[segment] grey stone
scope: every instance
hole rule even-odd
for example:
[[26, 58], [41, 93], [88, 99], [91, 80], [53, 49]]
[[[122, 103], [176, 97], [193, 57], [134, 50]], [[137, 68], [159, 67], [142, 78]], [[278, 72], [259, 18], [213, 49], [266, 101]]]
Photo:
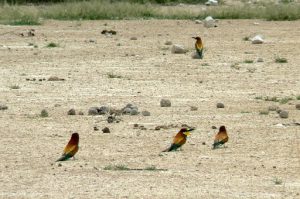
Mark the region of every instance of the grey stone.
[[283, 118], [288, 118], [289, 112], [284, 110], [282, 110], [279, 114], [280, 117]]
[[161, 99], [160, 104], [161, 107], [171, 107], [171, 101], [167, 99]]
[[5, 105], [0, 105], [0, 110], [7, 110], [9, 108]]
[[67, 114], [70, 115], [76, 115], [76, 113], [75, 108], [74, 110], [73, 108], [69, 110]]
[[225, 107], [223, 103], [217, 103], [216, 107], [217, 105], [217, 108], [224, 108]]
[[150, 116], [150, 112], [145, 110], [146, 111], [142, 111], [142, 115], [145, 116]]
[[137, 109], [133, 108], [135, 109], [131, 109], [130, 115], [137, 115], [139, 113]]
[[98, 110], [98, 108], [96, 107], [91, 107], [90, 109], [89, 107], [88, 114], [89, 115], [99, 115]]

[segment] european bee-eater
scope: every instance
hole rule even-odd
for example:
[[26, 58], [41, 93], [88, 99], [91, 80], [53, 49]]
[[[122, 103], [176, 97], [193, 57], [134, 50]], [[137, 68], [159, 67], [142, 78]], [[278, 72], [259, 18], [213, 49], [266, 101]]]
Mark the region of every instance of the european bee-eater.
[[203, 46], [202, 39], [199, 37], [191, 37], [195, 39], [196, 39], [195, 46], [196, 52], [200, 59], [204, 58], [203, 57]]
[[78, 148], [79, 140], [79, 134], [77, 133], [73, 133], [70, 140], [64, 149], [64, 151], [62, 155], [57, 161], [63, 161], [67, 160], [72, 157], [75, 157], [73, 156], [77, 153], [79, 146]]
[[228, 142], [229, 136], [228, 138], [227, 132], [225, 126], [221, 126], [219, 129], [219, 132], [216, 134], [213, 145], [213, 149], [214, 149], [222, 145], [226, 146], [225, 145], [225, 143]]
[[173, 142], [170, 147], [166, 149], [163, 151], [161, 152], [168, 152], [177, 150], [179, 148], [186, 143], [186, 137], [190, 135], [190, 131], [196, 130], [192, 128], [182, 128], [176, 135], [173, 140]]

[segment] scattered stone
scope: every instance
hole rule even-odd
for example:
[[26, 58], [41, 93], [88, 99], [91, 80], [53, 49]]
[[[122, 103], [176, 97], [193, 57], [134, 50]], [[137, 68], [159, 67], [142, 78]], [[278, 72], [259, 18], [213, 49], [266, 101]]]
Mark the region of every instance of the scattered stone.
[[279, 115], [282, 110], [280, 109], [279, 109], [276, 111]]
[[115, 35], [118, 33], [116, 31], [112, 30], [106, 30], [106, 29], [102, 31], [101, 34], [110, 35]]
[[132, 115], [136, 115], [140, 112], [138, 112], [138, 107], [133, 105], [134, 104], [129, 104], [131, 103], [127, 104], [122, 110], [123, 115], [124, 114]]
[[91, 107], [90, 109], [89, 107], [88, 114], [89, 115], [98, 115], [98, 108], [96, 107]]
[[171, 49], [171, 52], [174, 54], [185, 54], [187, 51], [182, 45], [174, 44]]
[[137, 37], [133, 36], [135, 37], [131, 37], [130, 40], [137, 40]]
[[48, 78], [48, 81], [65, 81], [65, 79], [64, 78], [60, 78], [56, 76], [52, 76]]
[[96, 126], [94, 126], [94, 131], [98, 131], [100, 129]]
[[172, 45], [172, 41], [167, 41], [163, 44], [168, 45]]
[[257, 62], [264, 62], [263, 58], [259, 58], [258, 57]]
[[145, 116], [150, 116], [150, 112], [148, 111], [142, 111], [142, 115]]
[[198, 109], [198, 107], [194, 106], [190, 106], [190, 110], [193, 111], [197, 111]]
[[195, 20], [195, 23], [198, 24], [202, 24], [202, 21], [200, 20]]
[[59, 162], [58, 167], [61, 167], [63, 165], [60, 163]]
[[210, 127], [213, 129], [217, 129], [217, 127], [215, 126]]
[[66, 113], [69, 115], [76, 115], [76, 113], [75, 109], [71, 108], [73, 109], [71, 109]]
[[160, 104], [161, 107], [171, 107], [171, 103], [170, 100], [166, 99], [161, 99]]
[[128, 107], [123, 109], [123, 114], [130, 114], [131, 112], [131, 108]]
[[280, 117], [283, 118], [288, 118], [288, 116], [289, 112], [284, 110], [282, 110], [279, 114]]
[[111, 115], [109, 117], [108, 115], [107, 122], [109, 123], [113, 123], [115, 120], [115, 116]]
[[224, 108], [225, 107], [223, 103], [217, 103], [216, 107], [217, 105], [217, 108]]
[[268, 110], [271, 111], [275, 111], [279, 110], [279, 107], [275, 105], [272, 105], [268, 107]]
[[157, 126], [156, 125], [155, 130], [160, 130], [161, 128], [161, 126]]
[[[295, 106], [297, 110], [300, 110], [300, 104], [296, 104]], [[0, 108], [0, 110], [1, 110], [1, 109]]]
[[108, 113], [109, 111], [109, 107], [105, 106], [101, 106], [101, 107], [96, 110], [98, 110], [98, 114], [100, 115], [104, 115]]
[[138, 124], [134, 124], [134, 128], [138, 128], [140, 126]]
[[89, 39], [88, 42], [91, 43], [97, 43], [97, 41], [93, 39]]
[[110, 133], [110, 129], [107, 127], [106, 127], [102, 129], [102, 132], [105, 133]]
[[203, 22], [204, 27], [209, 28], [213, 27], [217, 27], [216, 23], [215, 25], [216, 21], [210, 16], [206, 17], [204, 20], [204, 24]]
[[257, 35], [251, 39], [253, 45], [254, 44], [260, 44], [264, 43], [264, 40], [263, 40], [261, 35]]
[[217, 6], [218, 5], [218, 1], [216, 0], [209, 0], [204, 4], [207, 6]]
[[274, 166], [273, 165], [273, 169], [276, 169], [278, 167]]
[[132, 109], [130, 113], [130, 115], [137, 115], [139, 113], [137, 109]]
[[206, 142], [202, 142], [202, 145], [206, 145]]
[[80, 112], [79, 110], [78, 115], [84, 115], [84, 114], [81, 110]]
[[0, 105], [0, 110], [7, 110], [9, 108], [5, 105]]
[[43, 109], [40, 114], [41, 117], [48, 117], [49, 115], [46, 109]]

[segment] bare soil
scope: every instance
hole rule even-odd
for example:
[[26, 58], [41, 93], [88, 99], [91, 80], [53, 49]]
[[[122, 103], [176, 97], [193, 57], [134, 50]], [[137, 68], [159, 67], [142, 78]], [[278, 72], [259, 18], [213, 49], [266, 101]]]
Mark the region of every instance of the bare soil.
[[[219, 20], [218, 27], [208, 29], [192, 21], [168, 20], [133, 20], [129, 21], [48, 21], [42, 26], [0, 26], [0, 103], [8, 106], [8, 110], [0, 110], [0, 157], [1, 161], [0, 198], [225, 198], [300, 198], [300, 125], [300, 111], [294, 107], [300, 100], [295, 99], [300, 93], [300, 21], [284, 22], [270, 22], [258, 20]], [[123, 108], [128, 102], [139, 106], [139, 111], [148, 110], [152, 116], [121, 116], [121, 122], [108, 124], [105, 116], [87, 116], [88, 107], [105, 105], [117, 108]], [[170, 143], [182, 124], [197, 127], [181, 151], [160, 154]], [[80, 148], [74, 160], [56, 163], [73, 130], [80, 134]], [[211, 127], [226, 125], [230, 137], [226, 147], [215, 150], [210, 149], [216, 130]], [[205, 44], [204, 60], [192, 59], [191, 55], [194, 51], [194, 41], [191, 36], [201, 36]], [[172, 54], [169, 46], [163, 44], [168, 40], [184, 46], [190, 51], [185, 54]], [[289, 118], [283, 120], [274, 110], [266, 114], [259, 114], [272, 105], [276, 105], [289, 112]], [[255, 45], [242, 39], [262, 34], [265, 40], [265, 44]], [[284, 104], [258, 98], [267, 96], [280, 98], [289, 97], [294, 98]], [[104, 170], [105, 166], [124, 165], [132, 170]], [[161, 108], [159, 102], [163, 97], [172, 101], [172, 107]], [[100, 33], [104, 29], [117, 31], [117, 35], [107, 36]], [[72, 108], [85, 114], [69, 116], [67, 111]], [[42, 109], [46, 109], [50, 117], [43, 118], [39, 116]], [[275, 63], [276, 57], [286, 58], [288, 63]], [[46, 81], [52, 76], [65, 79], [65, 81]], [[35, 36], [27, 37], [27, 30], [35, 28]], [[153, 130], [157, 125], [171, 126], [167, 129]], [[57, 43], [60, 47], [50, 48], [45, 47], [51, 42]], [[217, 102], [225, 103], [225, 109], [216, 109]], [[108, 126], [112, 132], [104, 135], [101, 130]], [[151, 166], [161, 170], [141, 170]], [[133, 128], [136, 123], [147, 129]], [[195, 106], [199, 109], [192, 112], [190, 106]], [[120, 77], [111, 78], [109, 73]], [[252, 59], [254, 63], [243, 63]], [[259, 57], [264, 62], [256, 62]], [[94, 132], [95, 125], [99, 130]]]

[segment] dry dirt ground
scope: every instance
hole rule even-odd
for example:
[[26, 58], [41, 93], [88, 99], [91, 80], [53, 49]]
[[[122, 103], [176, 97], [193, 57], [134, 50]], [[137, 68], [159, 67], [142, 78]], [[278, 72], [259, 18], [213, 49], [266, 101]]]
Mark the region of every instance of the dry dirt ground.
[[[128, 21], [84, 21], [80, 22], [46, 21], [42, 26], [0, 26], [0, 104], [9, 106], [7, 110], [0, 110], [1, 137], [0, 152], [1, 165], [0, 198], [222, 198], [226, 199], [241, 198], [300, 198], [300, 127], [295, 123], [300, 122], [300, 110], [296, 110], [295, 105], [300, 102], [296, 97], [300, 92], [300, 21], [286, 22], [271, 22], [256, 20], [220, 20], [217, 28], [208, 29], [191, 21], [162, 20]], [[149, 110], [152, 116], [122, 116], [120, 123], [107, 124], [105, 116], [87, 116], [88, 107], [106, 105], [116, 108], [123, 108], [128, 102], [138, 106], [140, 111]], [[160, 154], [170, 143], [182, 123], [197, 127], [181, 151]], [[75, 160], [62, 162], [60, 167], [55, 161], [61, 154], [71, 135], [71, 131], [77, 131], [80, 136], [80, 148]], [[226, 148], [212, 150], [211, 146], [216, 130], [211, 127], [226, 125], [230, 138]], [[191, 36], [202, 36], [206, 50], [203, 60], [191, 59], [194, 43]], [[275, 111], [266, 115], [259, 112], [267, 109], [272, 104], [289, 111], [289, 119], [281, 119]], [[172, 54], [169, 46], [164, 44], [167, 40], [183, 45], [190, 51], [185, 54]], [[264, 44], [254, 45], [242, 38], [262, 34], [266, 40]], [[259, 99], [266, 96], [280, 98], [293, 97], [287, 104]], [[133, 170], [104, 170], [106, 166], [123, 165]], [[172, 107], [162, 108], [159, 103], [162, 98], [171, 99]], [[37, 81], [51, 76], [58, 76], [66, 81]], [[72, 107], [85, 115], [68, 116], [67, 111]], [[104, 29], [117, 31], [117, 35], [107, 36], [100, 34]], [[44, 107], [49, 113], [49, 117], [42, 119], [39, 115]], [[154, 130], [157, 125], [171, 125], [179, 127]], [[35, 36], [27, 38], [26, 31], [31, 28], [35, 28]], [[275, 57], [287, 58], [288, 63], [275, 63]], [[102, 134], [101, 129], [106, 126], [110, 128], [111, 134]], [[217, 102], [225, 103], [225, 109], [216, 109]], [[60, 45], [55, 48], [46, 48], [51, 41]], [[146, 130], [133, 127], [135, 123], [145, 126]], [[151, 166], [161, 170], [139, 170]], [[199, 109], [192, 112], [190, 106], [195, 106]], [[120, 76], [119, 78], [110, 78], [109, 74]], [[244, 63], [245, 60], [254, 60], [254, 63]], [[94, 132], [95, 125], [101, 130]], [[264, 62], [256, 62], [259, 57]], [[19, 33], [26, 33], [23, 38]], [[34, 78], [38, 80], [26, 81]]]

